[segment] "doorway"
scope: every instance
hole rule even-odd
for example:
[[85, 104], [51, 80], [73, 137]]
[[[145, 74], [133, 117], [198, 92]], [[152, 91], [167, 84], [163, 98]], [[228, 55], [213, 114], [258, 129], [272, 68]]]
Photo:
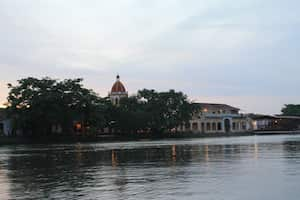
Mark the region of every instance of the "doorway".
[[0, 122], [0, 135], [3, 135], [4, 133], [4, 124]]
[[226, 133], [230, 132], [231, 128], [230, 120], [229, 119], [225, 119], [224, 121], [225, 131]]

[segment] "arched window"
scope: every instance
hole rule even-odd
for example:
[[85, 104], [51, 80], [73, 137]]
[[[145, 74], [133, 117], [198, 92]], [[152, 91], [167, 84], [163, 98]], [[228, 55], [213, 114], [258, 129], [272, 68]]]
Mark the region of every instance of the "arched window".
[[214, 121], [212, 124], [212, 130], [215, 131], [216, 129], [216, 123]]
[[203, 132], [205, 132], [205, 123], [203, 121], [201, 124], [201, 132], [205, 133]]
[[231, 123], [229, 119], [225, 119], [224, 122], [224, 128], [226, 133], [230, 132], [231, 130]]
[[244, 120], [242, 123], [242, 129], [245, 130], [247, 129], [246, 122]]
[[222, 123], [220, 122], [218, 122], [217, 129], [219, 131], [223, 130], [222, 129]]
[[194, 122], [193, 124], [192, 122], [192, 128], [194, 131], [198, 130], [198, 123]]
[[1, 136], [4, 132], [4, 124], [0, 122], [0, 134]]
[[236, 122], [233, 122], [232, 125], [232, 130], [236, 130]]
[[211, 124], [208, 122], [206, 125], [206, 130], [209, 131], [211, 130]]

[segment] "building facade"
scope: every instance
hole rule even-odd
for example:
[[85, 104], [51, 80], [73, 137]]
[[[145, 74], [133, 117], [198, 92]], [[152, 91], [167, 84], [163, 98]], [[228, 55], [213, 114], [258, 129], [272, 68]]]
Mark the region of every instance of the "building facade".
[[300, 116], [287, 116], [277, 115], [277, 116], [252, 114], [251, 113], [250, 117], [252, 120], [252, 126], [254, 131], [272, 131], [276, 130], [287, 131], [295, 131], [300, 130]]
[[199, 108], [194, 114], [191, 120], [187, 123], [183, 124], [179, 127], [179, 131], [185, 132], [206, 133], [225, 133], [246, 132], [252, 130], [251, 123], [251, 119], [244, 115], [239, 113], [240, 109], [224, 104], [199, 103], [195, 103], [195, 106]]

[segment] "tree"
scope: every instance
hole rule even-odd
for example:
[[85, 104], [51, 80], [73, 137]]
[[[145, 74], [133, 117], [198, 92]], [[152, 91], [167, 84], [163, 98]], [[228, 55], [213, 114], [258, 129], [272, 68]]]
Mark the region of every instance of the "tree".
[[300, 116], [300, 104], [296, 105], [297, 104], [286, 104], [282, 110], [281, 110], [283, 115], [298, 116]]
[[101, 128], [111, 128], [120, 133], [126, 133], [149, 132], [159, 134], [177, 127], [183, 123], [190, 120], [194, 110], [194, 106], [188, 100], [186, 95], [181, 92], [170, 90], [166, 92], [158, 92], [146, 89], [138, 91], [138, 95], [127, 98], [122, 98], [118, 106], [112, 105], [109, 97], [101, 98], [94, 92], [82, 86], [82, 79], [68, 79], [61, 81], [49, 78], [45, 78], [39, 79], [31, 77], [19, 80], [16, 86], [9, 84], [8, 86], [10, 90], [8, 98], [8, 113], [13, 120], [15, 129], [22, 129], [24, 133], [36, 135], [48, 135], [53, 133], [52, 128], [57, 126], [61, 127], [63, 133], [72, 133], [75, 122], [80, 124], [84, 132], [91, 130], [95, 131]]
[[155, 133], [161, 133], [167, 130], [170, 130], [177, 127], [181, 124], [190, 120], [192, 116], [193, 110], [194, 109], [192, 105], [188, 100], [186, 95], [181, 92], [175, 92], [174, 90], [170, 90], [167, 92], [158, 92], [151, 90], [144, 89], [138, 92], [139, 101], [144, 102], [144, 109], [148, 114], [148, 120], [147, 124], [151, 131]]
[[68, 79], [61, 81], [48, 78], [39, 79], [30, 77], [19, 80], [16, 86], [9, 84], [8, 86], [10, 90], [8, 98], [8, 112], [14, 122], [16, 129], [21, 129], [26, 133], [30, 133], [34, 135], [47, 135], [51, 133], [52, 127], [54, 125], [60, 125], [64, 133], [72, 133], [74, 121], [79, 121], [85, 126], [101, 126], [104, 118], [101, 111], [103, 110], [104, 104], [103, 100], [99, 97], [91, 90], [84, 88], [81, 83], [83, 79]]
[[116, 132], [125, 133], [132, 133], [143, 132], [156, 134], [160, 134], [166, 131], [170, 131], [171, 129], [176, 128], [184, 122], [186, 122], [190, 120], [193, 114], [194, 106], [187, 100], [187, 96], [180, 92], [176, 92], [173, 90], [166, 92], [157, 92], [154, 90], [149, 90], [146, 89], [138, 91], [137, 96], [132, 96], [128, 98], [122, 98], [118, 106], [111, 106], [107, 113], [110, 113], [109, 118], [112, 123], [110, 124], [110, 128], [113, 128]]
[[146, 120], [148, 119], [146, 118], [145, 117], [146, 113], [143, 108], [143, 104], [140, 102], [136, 96], [132, 96], [130, 97], [121, 99], [120, 104], [118, 108], [119, 114], [117, 122], [118, 122], [118, 126], [122, 133], [123, 132], [132, 133], [136, 133], [137, 131], [146, 129], [147, 125]]

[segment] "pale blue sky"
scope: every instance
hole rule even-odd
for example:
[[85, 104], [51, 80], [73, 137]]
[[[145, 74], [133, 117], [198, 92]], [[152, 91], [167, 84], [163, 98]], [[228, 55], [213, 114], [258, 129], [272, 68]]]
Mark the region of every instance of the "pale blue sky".
[[63, 0], [0, 0], [0, 85], [0, 102], [4, 102], [7, 94], [6, 83], [28, 76], [63, 78], [84, 77], [86, 87], [93, 89], [102, 96], [106, 95], [115, 79], [115, 75], [119, 72], [125, 85], [131, 94], [142, 88], [153, 88], [157, 90], [165, 90], [171, 88], [185, 92], [191, 99], [203, 102], [227, 103], [241, 108], [244, 112], [279, 113], [284, 103], [300, 103], [300, 96], [299, 92], [300, 78], [299, 54], [300, 50], [300, 2], [296, 0], [208, 0]]

